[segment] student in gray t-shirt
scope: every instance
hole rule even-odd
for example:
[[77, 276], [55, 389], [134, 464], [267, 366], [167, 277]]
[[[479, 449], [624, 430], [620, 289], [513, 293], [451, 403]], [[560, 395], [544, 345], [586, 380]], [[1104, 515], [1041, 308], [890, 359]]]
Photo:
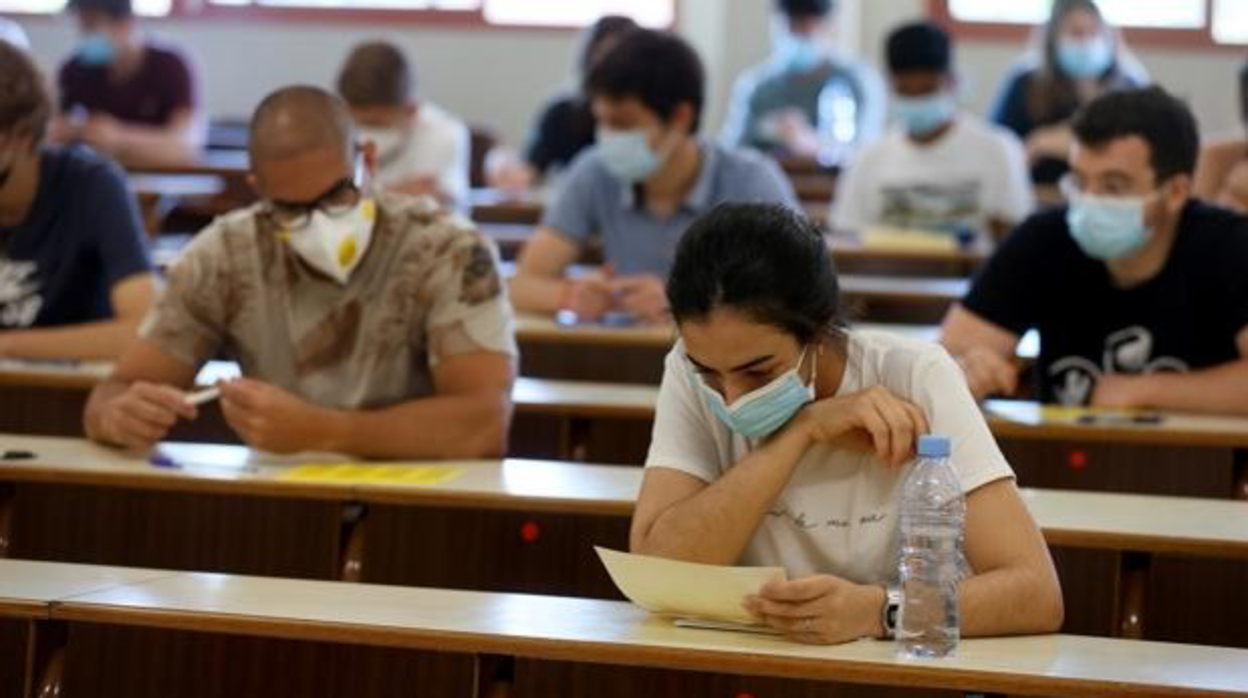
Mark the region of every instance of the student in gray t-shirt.
[[836, 160], [847, 156], [855, 146], [871, 141], [883, 132], [886, 114], [886, 88], [875, 68], [837, 54], [830, 38], [836, 10], [834, 0], [776, 0], [773, 27], [773, 51], [767, 61], [744, 72], [736, 82], [721, 139], [729, 147], [752, 147], [781, 158], [816, 158]]
[[[727, 149], [696, 137], [704, 98], [704, 72], [698, 56], [686, 42], [671, 33], [640, 30], [628, 34], [592, 67], [586, 85], [598, 127], [596, 146], [582, 153], [571, 166], [535, 234], [522, 251], [510, 290], [516, 307], [522, 311], [551, 314], [570, 309], [583, 321], [593, 321], [614, 310], [626, 313], [643, 322], [663, 322], [668, 316], [663, 287], [679, 240], [692, 221], [715, 205], [726, 201], [782, 203], [798, 207], [792, 189], [776, 164], [755, 153]], [[574, 279], [565, 279], [565, 272], [591, 243], [601, 243], [606, 264], [600, 271]]]

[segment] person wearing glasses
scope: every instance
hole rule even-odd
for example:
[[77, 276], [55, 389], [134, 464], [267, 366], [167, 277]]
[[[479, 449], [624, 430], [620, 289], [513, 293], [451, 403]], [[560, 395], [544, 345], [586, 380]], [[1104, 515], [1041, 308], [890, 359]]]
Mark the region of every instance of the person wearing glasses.
[[142, 449], [162, 439], [177, 421], [198, 416], [186, 394], [202, 364], [224, 353], [239, 360], [244, 378], [219, 385], [224, 419], [247, 445], [270, 452], [327, 451], [368, 458], [437, 458], [497, 456], [505, 450], [516, 355], [511, 314], [493, 246], [460, 218], [438, 208], [432, 199], [374, 191], [368, 179], [376, 164], [373, 144], [358, 145], [346, 104], [319, 87], [282, 88], [260, 103], [250, 126], [250, 161], [261, 202], [218, 219], [198, 235], [169, 272], [167, 288], [139, 329], [140, 340], [123, 356], [114, 374], [93, 392], [84, 415], [87, 434], [98, 442]]
[[1199, 140], [1196, 122], [1185, 104], [1158, 87], [1106, 94], [1087, 105], [1073, 121], [1075, 142], [1070, 151], [1071, 175], [1063, 181], [1069, 206], [1035, 215], [1008, 236], [978, 276], [967, 297], [950, 311], [943, 325], [943, 344], [960, 360], [974, 395], [1010, 395], [1018, 391], [1019, 369], [1012, 359], [1020, 337], [1034, 327], [1041, 336], [1041, 353], [1036, 371], [1038, 397], [1046, 402], [1116, 408], [1147, 408], [1248, 415], [1248, 222], [1230, 212], [1204, 204], [1190, 196]]

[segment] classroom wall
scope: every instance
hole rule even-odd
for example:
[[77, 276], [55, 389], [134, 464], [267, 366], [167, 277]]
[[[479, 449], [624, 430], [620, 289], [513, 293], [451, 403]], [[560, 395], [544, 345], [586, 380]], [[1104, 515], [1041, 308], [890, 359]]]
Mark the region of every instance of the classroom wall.
[[[211, 116], [244, 118], [263, 95], [278, 85], [299, 82], [331, 85], [338, 67], [352, 45], [366, 39], [385, 37], [407, 48], [418, 65], [422, 92], [475, 124], [493, 124], [510, 143], [522, 142], [534, 112], [553, 93], [552, 85], [567, 85], [576, 41], [575, 32], [540, 30], [462, 30], [395, 27], [375, 24], [261, 23], [171, 20], [148, 23], [154, 34], [185, 47], [200, 68], [202, 95]], [[704, 56], [708, 72], [708, 103], [705, 124], [712, 133], [719, 129], [734, 76], [767, 56], [771, 0], [681, 0], [679, 26]], [[1239, 53], [1179, 51], [1143, 48], [1137, 52], [1152, 74], [1191, 101], [1207, 134], [1237, 128], [1236, 73], [1243, 59]], [[878, 61], [881, 41], [896, 23], [922, 16], [927, 0], [843, 0], [839, 30], [841, 44], [850, 50], [860, 47], [870, 59]], [[979, 42], [959, 46], [967, 104], [978, 111], [985, 111], [1005, 71], [1023, 47]], [[72, 24], [65, 18], [19, 19], [29, 33], [40, 65], [51, 71], [71, 49], [75, 40]]]

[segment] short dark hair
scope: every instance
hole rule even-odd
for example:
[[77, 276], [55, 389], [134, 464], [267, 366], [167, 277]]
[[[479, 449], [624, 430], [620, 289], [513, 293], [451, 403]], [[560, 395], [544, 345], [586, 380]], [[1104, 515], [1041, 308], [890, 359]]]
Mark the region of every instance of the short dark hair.
[[789, 17], [824, 17], [832, 14], [836, 8], [834, 0], [776, 0], [775, 6], [777, 11]]
[[1198, 125], [1189, 108], [1181, 101], [1160, 87], [1152, 87], [1111, 92], [1092, 101], [1076, 114], [1073, 124], [1073, 130], [1078, 143], [1093, 147], [1099, 147], [1121, 138], [1137, 136], [1146, 141], [1150, 150], [1150, 163], [1159, 183], [1179, 174], [1191, 175], [1194, 171], [1200, 146]]
[[0, 41], [0, 134], [25, 136], [30, 134], [37, 142], [42, 141], [50, 116], [52, 106], [49, 91], [43, 75], [26, 52], [4, 41]]
[[703, 66], [696, 52], [686, 41], [669, 32], [639, 29], [623, 35], [617, 44], [595, 62], [586, 79], [586, 95], [616, 98], [633, 97], [667, 121], [681, 103], [690, 103], [694, 109], [693, 133], [698, 130], [704, 103], [705, 77]]
[[104, 14], [113, 19], [118, 20], [130, 18], [133, 14], [133, 10], [131, 0], [69, 0], [67, 7], [71, 12], [98, 12]]
[[677, 323], [707, 319], [716, 308], [729, 307], [760, 323], [775, 326], [805, 345], [843, 325], [838, 281], [827, 245], [821, 232], [803, 216], [780, 204], [723, 203], [693, 223], [681, 240], [666, 288], [671, 311]]
[[916, 22], [897, 27], [889, 36], [886, 42], [886, 54], [888, 67], [892, 74], [913, 71], [933, 71], [943, 73], [948, 72], [952, 64], [952, 44], [948, 33], [939, 26], [931, 22]]
[[385, 42], [370, 42], [359, 45], [353, 49], [337, 78], [337, 92], [351, 107], [394, 107], [405, 106], [410, 102], [415, 86], [415, 76], [402, 52], [395, 45]]
[[635, 21], [628, 17], [619, 15], [604, 15], [582, 32], [578, 63], [582, 75], [588, 74], [595, 59], [599, 57], [600, 49], [610, 41], [618, 39], [621, 35], [639, 28]]

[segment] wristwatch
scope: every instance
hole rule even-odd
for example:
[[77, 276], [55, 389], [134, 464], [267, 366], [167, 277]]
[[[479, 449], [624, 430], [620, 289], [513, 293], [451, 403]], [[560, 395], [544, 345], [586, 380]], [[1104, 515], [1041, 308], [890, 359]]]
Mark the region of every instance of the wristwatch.
[[895, 639], [897, 635], [897, 625], [901, 601], [901, 589], [897, 586], [882, 585], [886, 595], [886, 599], [882, 608], [881, 623], [886, 638]]

